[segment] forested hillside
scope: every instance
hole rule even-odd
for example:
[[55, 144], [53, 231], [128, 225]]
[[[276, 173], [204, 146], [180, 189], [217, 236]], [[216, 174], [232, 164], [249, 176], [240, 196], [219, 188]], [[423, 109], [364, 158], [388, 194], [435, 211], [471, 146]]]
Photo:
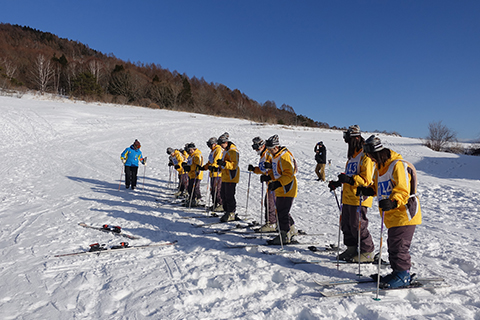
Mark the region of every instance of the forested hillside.
[[258, 102], [249, 98], [246, 94], [237, 89], [231, 89], [220, 83], [208, 83], [202, 78], [192, 77], [162, 68], [159, 64], [134, 63], [116, 58], [113, 54], [104, 54], [76, 41], [60, 38], [54, 34], [16, 25], [0, 24], [0, 90], [37, 90], [42, 93], [46, 92], [68, 96], [89, 101], [97, 101], [136, 105], [145, 107], [166, 109], [246, 119], [259, 122], [327, 128], [332, 128], [326, 123], [315, 121], [302, 115], [297, 115], [292, 107], [284, 104], [278, 108], [274, 101]]

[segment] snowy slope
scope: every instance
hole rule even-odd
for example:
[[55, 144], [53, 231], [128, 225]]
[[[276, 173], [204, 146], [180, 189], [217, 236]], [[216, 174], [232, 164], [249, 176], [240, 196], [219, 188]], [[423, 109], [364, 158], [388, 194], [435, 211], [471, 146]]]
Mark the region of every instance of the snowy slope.
[[[242, 174], [237, 190], [238, 214], [260, 222], [261, 185], [258, 176], [248, 176], [247, 165], [259, 161], [251, 146], [251, 139], [256, 136], [267, 138], [274, 133], [294, 153], [299, 165], [299, 194], [291, 212], [299, 229], [320, 235], [300, 238], [303, 242], [315, 242], [320, 246], [338, 242], [338, 208], [325, 183], [315, 181], [313, 147], [320, 139], [325, 143], [332, 165], [326, 167], [329, 179], [342, 172], [346, 159], [346, 147], [340, 131], [260, 125], [247, 121], [160, 110], [59, 100], [47, 100], [32, 96], [22, 98], [0, 97], [1, 151], [3, 162], [1, 170], [0, 249], [0, 319], [373, 319], [480, 319], [480, 239], [479, 235], [480, 177], [480, 158], [434, 152], [424, 147], [418, 139], [381, 136], [384, 145], [400, 153], [417, 166], [424, 221], [417, 229], [412, 247], [413, 271], [422, 276], [443, 276], [450, 287], [432, 290], [423, 289], [392, 291], [381, 295], [381, 301], [375, 301], [372, 294], [343, 298], [322, 298], [313, 279], [324, 281], [332, 279], [355, 278], [358, 266], [327, 264], [315, 265], [293, 264], [289, 258], [334, 258], [333, 254], [312, 252], [301, 246], [287, 248], [289, 254], [267, 255], [261, 250], [278, 251], [277, 247], [227, 249], [225, 243], [264, 243], [266, 239], [245, 239], [240, 235], [202, 233], [206, 229], [225, 228], [224, 224], [196, 229], [192, 224], [217, 221], [211, 218], [182, 219], [204, 213], [197, 209], [191, 211], [157, 200], [171, 199], [173, 179], [167, 166], [166, 147], [179, 147], [193, 141], [206, 157], [209, 151], [204, 142], [227, 131], [240, 150]], [[131, 246], [177, 240], [179, 245], [104, 254], [55, 258], [56, 254], [88, 250], [88, 245], [97, 242], [113, 246], [126, 238], [81, 227], [79, 221], [95, 225], [109, 224], [122, 226], [125, 232], [142, 238], [129, 241]], [[143, 154], [149, 158], [148, 166], [139, 168], [139, 188], [134, 192], [118, 187], [122, 169], [119, 154], [135, 140], [141, 140]], [[380, 233], [380, 219], [376, 206], [369, 211], [370, 230], [378, 248]], [[360, 271], [366, 275], [376, 272], [376, 266], [364, 265]], [[362, 288], [368, 285], [345, 285], [341, 289]], [[206, 178], [201, 191], [206, 195]]]

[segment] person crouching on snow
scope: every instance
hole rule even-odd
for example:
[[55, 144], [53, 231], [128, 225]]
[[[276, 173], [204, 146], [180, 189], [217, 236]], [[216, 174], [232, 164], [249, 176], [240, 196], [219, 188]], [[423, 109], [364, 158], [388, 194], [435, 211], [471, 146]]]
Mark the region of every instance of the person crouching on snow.
[[387, 242], [390, 264], [394, 272], [381, 278], [380, 283], [381, 288], [395, 288], [409, 286], [411, 279], [410, 275], [411, 259], [409, 251], [415, 230], [417, 225], [421, 224], [422, 220], [420, 205], [416, 192], [417, 182], [416, 170], [412, 164], [402, 159], [401, 155], [383, 146], [379, 138], [373, 135], [366, 140], [362, 150], [376, 164], [373, 185], [369, 187], [357, 187], [357, 195], [376, 196], [379, 201], [379, 209], [388, 230], [388, 238]]

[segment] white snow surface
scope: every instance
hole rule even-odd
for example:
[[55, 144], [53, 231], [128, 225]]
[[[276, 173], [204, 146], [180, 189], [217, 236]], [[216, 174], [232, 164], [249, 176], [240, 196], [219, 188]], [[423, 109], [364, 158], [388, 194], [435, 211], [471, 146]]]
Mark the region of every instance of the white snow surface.
[[[265, 139], [274, 134], [279, 134], [281, 144], [290, 148], [298, 163], [299, 192], [291, 212], [299, 229], [318, 235], [299, 237], [299, 241], [314, 243], [319, 247], [337, 243], [339, 214], [335, 199], [325, 183], [316, 181], [313, 147], [320, 139], [326, 146], [331, 165], [326, 168], [328, 180], [342, 172], [346, 161], [346, 148], [341, 131], [296, 127], [262, 125], [243, 120], [127, 106], [91, 103], [26, 95], [21, 98], [0, 96], [1, 154], [4, 161], [1, 169], [0, 248], [0, 319], [412, 319], [480, 319], [480, 215], [480, 157], [435, 152], [423, 146], [419, 139], [379, 135], [384, 145], [399, 153], [417, 167], [423, 222], [417, 228], [411, 248], [413, 272], [423, 277], [444, 277], [448, 286], [435, 289], [398, 290], [380, 293], [380, 301], [374, 300], [375, 294], [333, 298], [321, 297], [320, 291], [372, 288], [374, 284], [343, 285], [336, 288], [320, 288], [313, 280], [326, 281], [357, 277], [358, 265], [314, 264], [293, 264], [289, 258], [316, 259], [335, 258], [334, 253], [312, 252], [305, 246], [286, 246], [284, 254], [268, 255], [261, 251], [280, 252], [279, 247], [226, 248], [226, 243], [265, 243], [265, 239], [249, 239], [233, 234], [205, 234], [203, 230], [228, 228], [225, 224], [197, 228], [191, 225], [219, 220], [206, 217], [205, 211], [156, 201], [172, 199], [174, 175], [170, 176], [166, 147], [179, 148], [193, 141], [206, 158], [209, 152], [206, 141], [227, 131], [240, 152], [241, 180], [237, 187], [237, 213], [244, 218], [260, 222], [262, 188], [257, 175], [248, 175], [247, 166], [258, 163], [258, 157], [251, 147], [253, 137], [259, 136]], [[137, 138], [141, 143], [143, 155], [148, 157], [147, 167], [139, 167], [138, 189], [134, 191], [118, 187], [123, 166], [119, 154]], [[59, 257], [55, 254], [86, 251], [95, 242], [110, 246], [126, 240], [133, 246], [179, 240], [177, 245], [107, 253]], [[133, 240], [79, 226], [80, 221], [97, 226], [105, 224], [122, 226], [124, 232], [141, 237]], [[378, 251], [381, 231], [378, 209], [375, 204], [369, 211], [370, 229]], [[377, 265], [361, 265], [363, 275], [377, 273]], [[206, 203], [207, 181], [204, 177], [201, 188]], [[385, 229], [383, 257], [387, 257]], [[399, 118], [387, 117], [389, 121], [409, 121]], [[391, 271], [386, 267], [381, 274]]]

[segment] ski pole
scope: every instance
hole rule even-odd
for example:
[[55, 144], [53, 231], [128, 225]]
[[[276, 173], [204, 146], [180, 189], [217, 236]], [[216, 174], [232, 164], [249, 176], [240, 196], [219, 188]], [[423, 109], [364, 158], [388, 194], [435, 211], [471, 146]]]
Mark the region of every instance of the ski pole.
[[[218, 175], [214, 181], [215, 189], [214, 187], [213, 203], [212, 205], [214, 208], [213, 207], [214, 211], [216, 206], [217, 200], [218, 184], [219, 184], [218, 181], [219, 181]], [[216, 177], [212, 177], [212, 179], [214, 178]], [[215, 215], [215, 212], [214, 213]]]
[[207, 206], [205, 208], [205, 214], [208, 210], [209, 205], [210, 207], [210, 197], [209, 193], [210, 181], [210, 174], [208, 174], [207, 179], [207, 185], [206, 194], [208, 199]]
[[382, 257], [381, 258], [382, 254], [383, 237], [384, 217], [385, 213], [382, 211], [381, 227], [380, 242], [378, 261], [378, 269], [377, 267], [378, 272], [377, 281], [377, 285], [376, 298], [373, 299], [379, 301], [380, 299], [378, 298], [379, 294], [380, 278], [380, 272]]
[[[264, 184], [265, 183], [261, 182], [261, 210], [260, 225], [263, 226], [263, 204], [265, 200], [264, 197]], [[261, 239], [263, 239], [263, 232], [261, 232]], [[268, 201], [267, 202], [266, 209], [268, 206]], [[267, 194], [267, 199], [268, 199], [268, 195]], [[268, 209], [267, 210], [268, 213]]]
[[143, 185], [142, 190], [146, 189], [145, 188], [145, 182], [146, 168], [146, 163], [144, 166], [144, 172], [143, 181]]
[[[276, 198], [274, 198], [275, 211], [277, 223], [278, 234], [279, 236], [281, 247], [282, 252], [284, 250], [283, 241], [281, 233], [280, 225], [278, 215], [276, 203]], [[270, 191], [270, 190], [267, 192], [272, 193], [275, 191]], [[268, 190], [268, 185], [267, 188]]]
[[172, 168], [173, 167], [169, 166], [169, 185], [168, 183], [169, 189], [171, 189], [171, 185], [172, 179], [171, 180], [172, 172]]
[[122, 165], [121, 175], [119, 184], [118, 191], [120, 191], [121, 184], [123, 175], [123, 171], [124, 167]]
[[248, 216], [248, 207], [249, 193], [250, 187], [251, 175], [251, 171], [249, 171], [249, 175], [247, 191], [246, 208], [245, 214], [245, 218], [249, 217]]
[[357, 276], [362, 276], [361, 271], [361, 266], [360, 259], [361, 255], [360, 251], [361, 247], [361, 217], [362, 213], [361, 210], [362, 196], [359, 196], [359, 205], [357, 210], [358, 214], [358, 241], [357, 239], [358, 244], [357, 248], [358, 252], [358, 272]]
[[198, 175], [198, 171], [196, 169], [195, 171], [195, 177], [193, 183], [192, 191], [191, 192], [189, 204], [188, 208], [191, 209], [192, 199], [193, 201], [193, 196], [195, 192], [196, 184]]
[[334, 193], [337, 205], [338, 206], [340, 215], [339, 216], [339, 225], [338, 236], [337, 255], [337, 270], [339, 270], [339, 264], [340, 266], [339, 260], [340, 250], [341, 232], [342, 213], [342, 211], [336, 192], [336, 190], [333, 190], [333, 194]]

